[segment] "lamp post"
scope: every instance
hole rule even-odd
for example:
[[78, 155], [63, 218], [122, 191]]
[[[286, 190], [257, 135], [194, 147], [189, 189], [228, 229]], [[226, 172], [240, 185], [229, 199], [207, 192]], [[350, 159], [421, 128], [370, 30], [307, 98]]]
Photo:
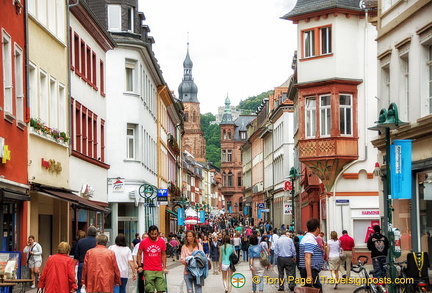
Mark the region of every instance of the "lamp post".
[[292, 224], [294, 231], [295, 229], [295, 200], [294, 202], [295, 194], [295, 186], [294, 184], [295, 182], [302, 174], [299, 173], [295, 167], [290, 168], [290, 172], [288, 178], [291, 179], [291, 183], [292, 189], [291, 188], [292, 206]]
[[149, 214], [153, 214], [152, 226], [154, 222], [154, 213], [152, 212], [151, 211], [154, 206], [155, 208], [154, 200], [156, 197], [158, 192], [157, 187], [154, 186], [150, 184], [142, 184], [139, 188], [138, 190], [139, 194], [144, 200], [145, 215], [146, 219], [147, 229], [150, 225], [149, 224]]
[[[299, 173], [295, 167], [291, 167], [288, 178], [291, 179], [291, 187], [292, 207], [292, 226], [295, 232], [295, 199], [294, 201], [295, 195], [295, 181], [303, 175]], [[294, 269], [294, 279], [296, 276], [296, 269]]]
[[390, 269], [390, 273], [391, 281], [389, 287], [389, 293], [395, 293], [394, 282], [396, 274], [394, 263], [394, 234], [392, 224], [392, 211], [393, 213], [392, 200], [390, 166], [393, 162], [390, 161], [390, 152], [391, 138], [390, 131], [404, 125], [409, 123], [400, 121], [398, 117], [398, 109], [395, 103], [391, 103], [387, 110], [384, 108], [380, 110], [379, 116], [375, 126], [367, 128], [370, 130], [378, 131], [380, 132], [385, 131], [385, 145], [386, 153], [385, 157], [386, 169], [386, 187], [384, 190], [384, 223], [383, 228], [385, 235], [387, 235], [389, 242], [389, 248], [388, 261]]

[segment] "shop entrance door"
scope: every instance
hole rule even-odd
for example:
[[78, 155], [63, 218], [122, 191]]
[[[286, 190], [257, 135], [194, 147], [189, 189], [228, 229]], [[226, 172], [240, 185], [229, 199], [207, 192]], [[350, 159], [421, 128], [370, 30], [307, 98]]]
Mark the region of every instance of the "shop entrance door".
[[[137, 221], [138, 221], [137, 217], [118, 217], [118, 231], [119, 235], [121, 233], [125, 235], [128, 247], [130, 246], [130, 244], [135, 237], [135, 233], [141, 233], [144, 231], [137, 231]], [[115, 243], [115, 239], [116, 235], [111, 236], [113, 237], [112, 243], [114, 244]]]

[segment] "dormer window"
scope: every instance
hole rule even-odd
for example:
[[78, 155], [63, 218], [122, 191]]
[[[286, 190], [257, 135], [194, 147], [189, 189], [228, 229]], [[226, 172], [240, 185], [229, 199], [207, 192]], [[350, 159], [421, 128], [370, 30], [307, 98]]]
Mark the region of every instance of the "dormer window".
[[108, 30], [111, 31], [121, 31], [121, 6], [119, 5], [108, 5]]
[[128, 30], [129, 32], [133, 32], [134, 30], [134, 9], [133, 7], [129, 7], [128, 10]]
[[240, 136], [241, 140], [246, 140], [247, 136], [247, 135], [245, 131], [241, 131], [243, 132], [240, 132]]

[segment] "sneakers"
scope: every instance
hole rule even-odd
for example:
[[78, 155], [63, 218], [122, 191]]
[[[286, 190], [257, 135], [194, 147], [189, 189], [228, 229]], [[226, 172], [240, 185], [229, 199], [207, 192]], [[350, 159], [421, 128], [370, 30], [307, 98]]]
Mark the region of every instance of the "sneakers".
[[34, 289], [35, 287], [35, 285], [31, 285], [31, 287], [29, 288]]

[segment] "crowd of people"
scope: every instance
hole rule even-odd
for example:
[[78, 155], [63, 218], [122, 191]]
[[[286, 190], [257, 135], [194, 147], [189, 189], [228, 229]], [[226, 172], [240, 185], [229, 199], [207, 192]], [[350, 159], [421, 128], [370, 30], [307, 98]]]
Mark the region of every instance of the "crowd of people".
[[[38, 287], [44, 288], [46, 293], [55, 292], [65, 293], [76, 292], [81, 293], [82, 287], [88, 292], [103, 292], [126, 293], [126, 287], [129, 277], [137, 281], [138, 292], [165, 292], [167, 288], [166, 277], [167, 271], [167, 254], [173, 262], [180, 260], [184, 268], [184, 279], [188, 293], [201, 293], [204, 281], [209, 271], [216, 275], [222, 274], [222, 282], [225, 293], [231, 293], [231, 276], [236, 270], [235, 265], [240, 261], [248, 262], [252, 277], [259, 277], [261, 281], [258, 285], [252, 282], [252, 292], [264, 292], [264, 274], [272, 265], [277, 267], [279, 279], [291, 280], [290, 276], [294, 276], [297, 268], [306, 284], [322, 289], [319, 274], [322, 269], [329, 269], [335, 281], [334, 290], [338, 286], [340, 278], [339, 271], [343, 271], [341, 278], [350, 277], [353, 250], [355, 246], [354, 240], [344, 229], [340, 238], [336, 231], [331, 231], [330, 238], [326, 241], [318, 219], [312, 218], [306, 222], [307, 233], [293, 231], [292, 226], [286, 228], [284, 224], [279, 228], [272, 227], [272, 223], [260, 221], [256, 226], [249, 224], [245, 218], [234, 218], [222, 217], [211, 222], [211, 228], [204, 231], [182, 231], [178, 234], [170, 233], [167, 238], [156, 226], [150, 226], [147, 232], [141, 235], [137, 234], [129, 245], [124, 234], [119, 234], [115, 239], [115, 244], [107, 247], [108, 239], [106, 235], [97, 233], [96, 227], [90, 226], [86, 232], [78, 231], [77, 240], [71, 247], [68, 242], [61, 242], [58, 246], [58, 254], [49, 257], [41, 275]], [[374, 269], [382, 271], [389, 244], [387, 238], [380, 233], [380, 227], [375, 225], [374, 230], [368, 241], [368, 247], [371, 251]], [[24, 252], [28, 255], [27, 262], [32, 274], [32, 279], [37, 280], [40, 273], [42, 248], [35, 240], [35, 236], [29, 236]], [[285, 284], [293, 292], [296, 284], [292, 281], [288, 284], [280, 283], [278, 290], [285, 291]]]

